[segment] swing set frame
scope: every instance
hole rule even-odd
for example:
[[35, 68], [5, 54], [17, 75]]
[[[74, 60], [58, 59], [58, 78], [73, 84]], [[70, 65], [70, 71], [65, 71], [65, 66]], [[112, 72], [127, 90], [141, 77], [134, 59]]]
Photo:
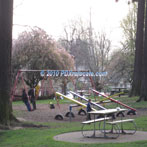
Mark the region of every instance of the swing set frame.
[[[41, 73], [42, 71], [47, 72], [53, 71], [57, 71], [61, 72], [61, 70], [18, 70], [17, 75], [16, 75], [14, 84], [11, 91], [11, 95], [10, 100], [13, 101], [15, 96], [15, 93], [16, 91], [19, 78], [21, 78], [22, 83], [25, 90], [27, 94], [28, 99], [29, 99], [28, 95], [28, 91], [26, 86], [25, 83], [23, 76], [23, 74], [21, 73], [28, 72], [39, 72]], [[46, 74], [44, 74], [44, 77], [41, 84], [41, 88], [40, 87], [39, 92], [44, 90], [42, 87], [43, 87], [46, 76]], [[89, 76], [89, 77], [91, 84], [92, 88], [95, 89], [94, 81], [93, 80], [91, 76]], [[55, 91], [53, 87], [52, 80], [49, 80], [49, 84], [50, 84], [52, 89], [52, 93], [56, 92]], [[71, 80], [72, 82], [75, 87], [76, 87], [76, 84], [74, 80], [72, 78]], [[73, 71], [76, 72], [90, 72], [88, 71]], [[49, 78], [53, 76], [48, 76], [50, 77], [46, 77]], [[74, 76], [69, 76], [72, 77]], [[66, 78], [68, 78], [67, 76]]]

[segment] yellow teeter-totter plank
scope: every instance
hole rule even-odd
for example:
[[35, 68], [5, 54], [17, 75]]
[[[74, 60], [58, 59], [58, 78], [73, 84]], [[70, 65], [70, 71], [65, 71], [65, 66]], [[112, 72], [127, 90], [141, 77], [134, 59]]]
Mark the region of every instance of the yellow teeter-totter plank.
[[95, 102], [97, 103], [102, 102], [106, 100], [115, 96], [117, 96], [121, 94], [124, 94], [124, 92], [119, 92], [121, 93], [117, 93], [113, 95], [109, 96], [109, 98], [103, 98], [102, 100]]

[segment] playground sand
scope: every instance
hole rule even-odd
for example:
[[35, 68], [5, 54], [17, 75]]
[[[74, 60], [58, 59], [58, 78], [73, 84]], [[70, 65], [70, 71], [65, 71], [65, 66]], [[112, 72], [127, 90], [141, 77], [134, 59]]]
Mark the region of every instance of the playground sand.
[[[57, 106], [57, 104], [55, 104], [55, 109], [50, 109], [49, 104], [37, 104], [37, 110], [29, 112], [27, 110], [25, 106], [26, 105], [13, 105], [13, 110], [17, 110], [18, 112], [17, 114], [16, 112], [16, 117], [23, 121], [30, 121], [47, 122], [59, 122], [59, 121], [60, 120], [56, 120], [55, 121], [55, 117], [57, 114], [61, 114], [64, 118], [65, 119], [61, 120], [60, 121], [66, 122], [71, 121], [78, 122], [81, 122], [86, 120], [86, 116], [84, 115], [85, 116], [78, 115], [79, 107], [72, 108], [72, 112], [73, 112], [75, 117], [72, 117], [70, 121], [70, 119], [69, 117], [65, 117], [65, 115], [68, 111], [69, 113], [69, 104], [60, 104], [60, 107]], [[137, 114], [135, 115], [129, 115], [125, 114], [125, 118], [135, 119], [136, 118], [142, 116], [146, 116], [147, 114], [147, 108], [143, 108], [145, 109], [137, 109]]]
[[[80, 122], [85, 120], [86, 118], [86, 116], [84, 115], [78, 115], [78, 112], [80, 107], [78, 107], [72, 108], [72, 111], [75, 117], [73, 117], [72, 116], [71, 121], [69, 117], [65, 117], [66, 113], [69, 112], [69, 104], [60, 104], [60, 106], [59, 108], [57, 104], [55, 104], [55, 109], [50, 109], [49, 104], [37, 104], [37, 109], [34, 111], [28, 112], [26, 109], [25, 105], [13, 105], [13, 110], [16, 110], [20, 112], [16, 114], [18, 116], [16, 116], [19, 120], [24, 121], [29, 121], [46, 122], [61, 122], [59, 121], [66, 122], [72, 121], [76, 122], [78, 121]], [[55, 120], [55, 116], [59, 114], [62, 115], [64, 119], [62, 120]]]

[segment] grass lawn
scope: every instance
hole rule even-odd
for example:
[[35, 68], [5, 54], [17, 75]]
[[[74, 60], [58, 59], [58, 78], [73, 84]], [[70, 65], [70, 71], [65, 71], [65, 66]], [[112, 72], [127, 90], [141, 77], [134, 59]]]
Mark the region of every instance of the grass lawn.
[[[127, 143], [118, 143], [94, 144], [69, 143], [58, 141], [53, 140], [53, 136], [63, 133], [68, 132], [80, 130], [81, 126], [81, 124], [79, 123], [75, 123], [71, 122], [73, 123], [49, 123], [47, 124], [51, 127], [48, 129], [23, 129], [6, 131], [0, 132], [0, 146], [3, 147], [70, 147], [94, 147], [98, 146], [103, 147], [111, 147], [109, 146], [116, 147], [139, 147], [143, 147], [147, 146], [147, 141], [142, 141]], [[139, 130], [142, 130], [147, 131], [147, 117], [145, 118], [138, 118], [136, 121], [137, 124], [139, 124]]]
[[[12, 130], [0, 131], [0, 147], [98, 147], [96, 146], [103, 147], [146, 147], [147, 145], [147, 140], [145, 141], [140, 141], [128, 143], [100, 143], [89, 144], [75, 143], [69, 143], [60, 141], [56, 141], [52, 138], [56, 135], [67, 132], [75, 131], [79, 131], [81, 130], [81, 126], [80, 122], [61, 122], [53, 123], [49, 122], [51, 123], [39, 123], [40, 124], [47, 125], [49, 126], [48, 130], [47, 128], [25, 128], [16, 130]], [[131, 98], [125, 97], [121, 97], [118, 99], [123, 102], [130, 105], [135, 108], [146, 108], [147, 104], [147, 102], [144, 102], [136, 103], [137, 97]], [[147, 114], [146, 116], [142, 116], [135, 119], [138, 129], [138, 131], [147, 131]], [[47, 100], [43, 101], [37, 101], [37, 103], [44, 104], [50, 102]], [[22, 102], [14, 102], [14, 105], [18, 105], [23, 104]], [[113, 105], [109, 105], [109, 107], [112, 107], [116, 104], [111, 104]], [[66, 102], [64, 99], [62, 102]], [[38, 122], [33, 122], [37, 124], [38, 124]], [[128, 127], [130, 126], [125, 126], [126, 127], [130, 128]], [[56, 101], [52, 101], [53, 103]]]

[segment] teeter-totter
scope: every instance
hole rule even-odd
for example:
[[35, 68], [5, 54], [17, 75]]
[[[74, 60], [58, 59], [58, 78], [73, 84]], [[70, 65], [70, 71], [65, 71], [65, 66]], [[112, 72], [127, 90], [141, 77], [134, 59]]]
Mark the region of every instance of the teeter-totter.
[[100, 95], [106, 98], [107, 98], [113, 102], [123, 106], [126, 108], [130, 109], [129, 110], [127, 114], [130, 115], [131, 114], [136, 115], [136, 109], [133, 108], [123, 103], [112, 98], [107, 95], [97, 91], [93, 89], [91, 90], [98, 95]]

